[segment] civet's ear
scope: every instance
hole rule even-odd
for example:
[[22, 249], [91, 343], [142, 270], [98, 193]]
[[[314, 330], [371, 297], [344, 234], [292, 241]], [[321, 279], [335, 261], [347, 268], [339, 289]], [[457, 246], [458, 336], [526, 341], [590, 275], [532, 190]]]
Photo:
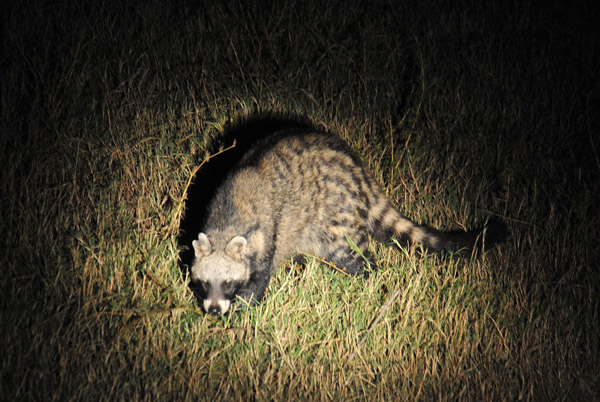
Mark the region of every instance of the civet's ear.
[[197, 240], [194, 240], [192, 243], [195, 253], [196, 258], [201, 258], [210, 255], [212, 252], [212, 247], [208, 238], [204, 233], [200, 233]]
[[226, 254], [232, 258], [236, 260], [241, 260], [244, 255], [247, 242], [246, 238], [242, 236], [236, 236], [229, 241], [225, 249]]

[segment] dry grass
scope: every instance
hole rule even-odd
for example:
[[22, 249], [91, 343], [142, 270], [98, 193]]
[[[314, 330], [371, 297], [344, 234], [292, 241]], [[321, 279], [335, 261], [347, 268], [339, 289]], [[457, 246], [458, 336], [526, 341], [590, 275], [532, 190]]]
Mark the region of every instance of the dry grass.
[[[16, 2], [2, 6], [0, 228], [0, 323], [0, 389], [5, 400], [84, 400], [309, 399], [313, 400], [432, 399], [596, 399], [600, 397], [599, 360], [599, 155], [597, 15], [586, 4], [531, 6], [407, 4], [366, 5], [357, 1], [322, 7], [291, 1], [264, 5], [140, 2], [136, 4], [64, 4], [39, 1], [26, 5]], [[182, 207], [195, 208], [185, 197], [188, 182], [230, 120], [266, 110], [301, 115], [347, 139], [361, 154], [402, 210], [416, 220], [442, 228], [470, 227], [495, 214], [508, 222], [513, 236], [500, 248], [480, 258], [415, 258], [402, 250], [372, 244], [382, 270], [367, 280], [340, 275], [313, 260], [303, 269], [283, 270], [274, 278], [262, 305], [221, 319], [205, 316], [191, 292], [181, 258], [189, 233], [180, 233]]]

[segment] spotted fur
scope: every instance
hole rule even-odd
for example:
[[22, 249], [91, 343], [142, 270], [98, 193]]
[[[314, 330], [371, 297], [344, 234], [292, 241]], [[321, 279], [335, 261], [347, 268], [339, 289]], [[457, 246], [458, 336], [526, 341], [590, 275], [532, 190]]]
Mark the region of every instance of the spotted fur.
[[[321, 257], [351, 274], [362, 274], [365, 265], [375, 266], [367, 248], [369, 234], [379, 241], [386, 242], [393, 236], [406, 245], [417, 243], [432, 251], [468, 249], [493, 246], [505, 237], [503, 223], [495, 222], [486, 228], [469, 231], [443, 232], [414, 223], [402, 215], [390, 201], [359, 158], [342, 139], [332, 134], [302, 129], [291, 129], [278, 132], [259, 141], [249, 149], [218, 189], [208, 209], [208, 217], [202, 233], [193, 242], [195, 258], [191, 271], [193, 280], [198, 283], [205, 311], [214, 314], [226, 313], [237, 296], [249, 301], [261, 300], [272, 274], [288, 258], [299, 253]], [[362, 251], [358, 254], [350, 248], [347, 237]]]

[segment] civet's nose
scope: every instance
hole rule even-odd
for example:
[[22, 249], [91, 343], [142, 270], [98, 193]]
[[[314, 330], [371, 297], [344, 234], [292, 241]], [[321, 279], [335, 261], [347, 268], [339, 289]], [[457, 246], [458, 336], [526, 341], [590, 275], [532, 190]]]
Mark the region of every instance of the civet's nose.
[[220, 315], [221, 313], [221, 307], [218, 305], [210, 305], [208, 309], [208, 313], [212, 315]]

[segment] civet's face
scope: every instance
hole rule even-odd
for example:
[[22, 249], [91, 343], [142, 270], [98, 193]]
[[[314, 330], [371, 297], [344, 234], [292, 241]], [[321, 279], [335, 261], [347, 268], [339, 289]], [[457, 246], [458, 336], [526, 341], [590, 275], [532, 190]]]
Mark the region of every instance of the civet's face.
[[244, 256], [247, 240], [242, 236], [234, 236], [223, 249], [214, 249], [205, 233], [200, 233], [197, 240], [192, 242], [195, 253], [195, 260], [191, 268], [192, 279], [198, 286], [199, 294], [203, 301], [203, 307], [206, 312], [215, 315], [225, 314], [229, 310], [239, 291], [247, 282], [250, 276], [250, 270]]

